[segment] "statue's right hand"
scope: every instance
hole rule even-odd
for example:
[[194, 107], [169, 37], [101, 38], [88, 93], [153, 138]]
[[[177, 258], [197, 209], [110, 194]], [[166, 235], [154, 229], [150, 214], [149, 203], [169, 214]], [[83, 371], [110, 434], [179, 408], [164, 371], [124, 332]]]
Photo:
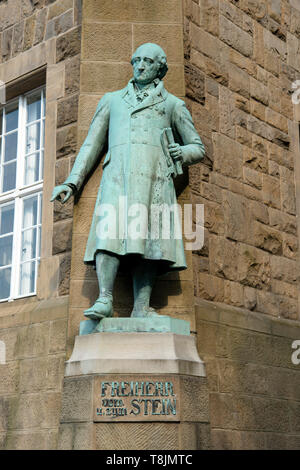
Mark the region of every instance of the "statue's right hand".
[[[52, 201], [57, 200], [64, 204], [65, 203], [67, 202], [72, 195], [73, 193], [73, 191], [71, 187], [67, 185], [63, 184], [62, 185], [56, 186], [53, 191], [52, 196], [50, 200], [50, 202], [54, 202]], [[63, 200], [61, 196], [63, 194], [65, 194], [65, 196]]]

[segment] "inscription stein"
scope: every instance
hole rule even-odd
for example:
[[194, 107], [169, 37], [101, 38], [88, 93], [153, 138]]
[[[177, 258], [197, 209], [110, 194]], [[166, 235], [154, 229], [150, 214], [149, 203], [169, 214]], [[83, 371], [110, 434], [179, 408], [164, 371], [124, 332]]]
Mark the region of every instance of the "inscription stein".
[[173, 377], [168, 380], [150, 380], [104, 381], [98, 377], [95, 382], [94, 403], [94, 422], [111, 421], [179, 421], [180, 417], [179, 400], [178, 394], [179, 386], [177, 378]]

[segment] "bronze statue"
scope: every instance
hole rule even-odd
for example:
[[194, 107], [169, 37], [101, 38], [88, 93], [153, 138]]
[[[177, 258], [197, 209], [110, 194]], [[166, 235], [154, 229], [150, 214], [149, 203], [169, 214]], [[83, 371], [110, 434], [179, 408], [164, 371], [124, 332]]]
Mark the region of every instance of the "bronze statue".
[[[55, 188], [51, 200], [61, 200], [61, 195], [65, 194], [62, 204], [81, 188], [87, 176], [96, 164], [107, 144], [108, 150], [103, 163], [103, 174], [99, 190], [84, 259], [85, 264], [95, 264], [99, 285], [99, 296], [94, 305], [83, 313], [88, 318], [98, 320], [113, 315], [113, 286], [119, 266], [125, 264], [130, 265], [133, 271], [134, 293], [134, 304], [131, 317], [149, 317], [158, 315], [149, 305], [153, 284], [159, 274], [186, 268], [182, 237], [171, 236], [168, 240], [161, 236], [149, 236], [150, 232], [162, 228], [150, 226], [152, 207], [171, 206], [177, 205], [173, 178], [182, 171], [181, 166], [196, 163], [203, 159], [205, 150], [184, 102], [166, 91], [162, 80], [168, 70], [166, 54], [157, 44], [146, 43], [140, 46], [132, 56], [133, 77], [125, 88], [105, 95], [99, 102], [87, 136], [81, 148], [71, 172], [65, 183]], [[138, 207], [147, 208], [148, 213], [144, 218], [143, 236], [130, 236], [130, 225]], [[105, 225], [107, 221], [103, 213], [103, 208], [112, 206], [116, 215], [107, 222], [116, 225], [117, 236], [105, 236]], [[171, 235], [174, 233], [174, 217], [171, 222]]]

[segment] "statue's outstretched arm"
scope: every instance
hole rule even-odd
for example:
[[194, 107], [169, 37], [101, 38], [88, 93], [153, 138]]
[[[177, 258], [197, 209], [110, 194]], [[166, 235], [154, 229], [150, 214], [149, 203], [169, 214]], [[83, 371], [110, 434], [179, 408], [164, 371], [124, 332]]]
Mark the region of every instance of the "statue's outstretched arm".
[[[71, 195], [78, 191], [82, 185], [86, 177], [93, 168], [102, 152], [106, 144], [109, 124], [110, 104], [110, 93], [107, 93], [99, 102], [94, 116], [89, 129], [88, 134], [78, 154], [70, 174], [63, 184], [54, 188], [51, 201], [60, 200], [64, 203], [69, 199]], [[65, 197], [62, 201], [61, 194], [66, 193]]]

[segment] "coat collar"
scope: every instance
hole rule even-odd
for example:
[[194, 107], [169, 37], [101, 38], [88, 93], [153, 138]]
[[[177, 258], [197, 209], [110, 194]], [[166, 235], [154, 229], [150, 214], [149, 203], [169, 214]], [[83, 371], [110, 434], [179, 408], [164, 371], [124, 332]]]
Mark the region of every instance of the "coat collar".
[[143, 101], [141, 103], [137, 103], [134, 88], [134, 79], [131, 79], [122, 94], [122, 97], [126, 102], [131, 110], [131, 114], [163, 101], [167, 98], [168, 93], [164, 87], [163, 81], [159, 80], [154, 90], [152, 90], [148, 97]]

